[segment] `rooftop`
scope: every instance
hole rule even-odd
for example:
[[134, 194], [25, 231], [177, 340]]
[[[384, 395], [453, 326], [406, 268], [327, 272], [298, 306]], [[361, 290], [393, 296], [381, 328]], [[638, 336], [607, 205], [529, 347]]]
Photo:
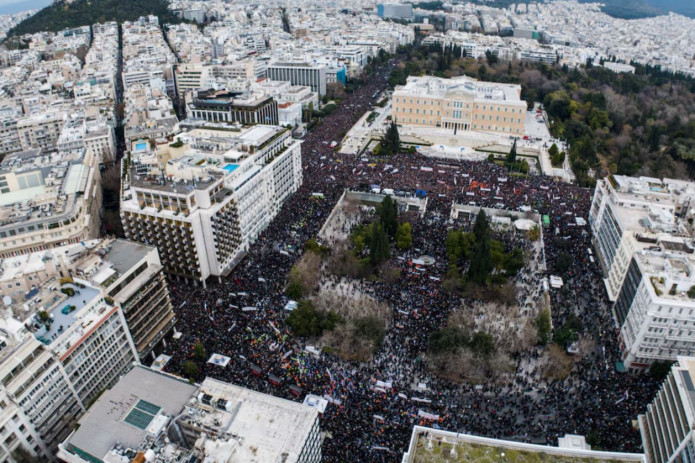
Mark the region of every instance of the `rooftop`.
[[75, 291], [74, 295], [69, 297], [50, 311], [50, 318], [53, 322], [49, 324], [39, 324], [40, 328], [34, 332], [34, 336], [40, 341], [47, 345], [49, 345], [71, 326], [77, 321], [77, 315], [82, 308], [89, 304], [96, 298], [100, 296], [99, 290], [88, 286], [83, 288], [70, 284], [62, 286], [65, 288], [71, 288]]
[[[239, 442], [234, 448], [232, 461], [255, 462], [296, 461], [308, 436], [318, 417], [318, 409], [305, 405], [208, 378], [201, 384], [201, 393], [211, 395], [215, 400], [223, 399], [232, 406], [232, 413], [215, 409], [206, 418], [211, 421], [217, 419], [216, 415], [227, 415], [221, 422], [229, 421], [227, 432], [234, 436], [240, 436]], [[288, 455], [284, 461], [280, 459], [282, 455]]]
[[132, 370], [120, 379], [111, 389], [106, 391], [94, 404], [79, 422], [80, 426], [66, 442], [68, 448], [76, 448], [101, 460], [114, 446], [119, 445], [137, 449], [147, 434], [157, 434], [167, 425], [169, 417], [177, 415], [197, 390], [196, 386], [141, 366], [135, 366]]
[[563, 448], [529, 444], [480, 437], [437, 430], [416, 426], [413, 431], [413, 438], [410, 444], [409, 452], [403, 457], [403, 463], [461, 463], [465, 462], [488, 463], [506, 462], [525, 463], [539, 463], [543, 462], [564, 463], [589, 463], [646, 462], [643, 454], [618, 453], [598, 451], [576, 448]]

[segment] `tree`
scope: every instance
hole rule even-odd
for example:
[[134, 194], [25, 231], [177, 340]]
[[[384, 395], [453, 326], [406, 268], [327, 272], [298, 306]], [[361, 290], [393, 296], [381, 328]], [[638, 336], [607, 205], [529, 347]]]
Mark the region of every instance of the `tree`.
[[433, 354], [438, 354], [446, 352], [453, 352], [462, 347], [464, 347], [468, 344], [468, 340], [464, 332], [460, 328], [451, 326], [453, 327], [445, 327], [431, 334], [428, 343], [428, 351]]
[[655, 380], [659, 382], [664, 380], [668, 375], [672, 368], [673, 362], [661, 361], [656, 361], [650, 366], [649, 373], [651, 377]]
[[470, 346], [471, 350], [481, 356], [486, 357], [490, 355], [495, 352], [495, 347], [494, 338], [488, 333], [477, 331], [473, 336], [470, 342]]
[[15, 463], [39, 463], [43, 460], [36, 456], [31, 454], [26, 448], [21, 445], [15, 449], [12, 453], [12, 457]]
[[556, 144], [554, 142], [548, 150], [548, 152], [551, 157], [551, 158], [558, 155], [559, 154], [559, 150]]
[[468, 273], [471, 280], [478, 284], [484, 284], [493, 269], [493, 263], [491, 257], [491, 244], [489, 224], [484, 210], [480, 209], [479, 213], [476, 219], [473, 232], [475, 239], [474, 249], [470, 261], [470, 265]]
[[410, 223], [406, 222], [398, 226], [396, 237], [396, 245], [398, 249], [402, 251], [410, 248], [412, 244], [412, 240], [411, 227]]
[[550, 310], [544, 307], [539, 313], [536, 318], [535, 322], [538, 338], [538, 344], [543, 345], [547, 344], [550, 340], [551, 324], [551, 317]]
[[305, 337], [320, 336], [324, 330], [330, 330], [334, 329], [336, 324], [339, 320], [338, 316], [332, 312], [325, 314], [317, 310], [312, 302], [308, 300], [302, 300], [286, 319], [286, 322], [296, 336]]
[[556, 268], [559, 273], [566, 273], [569, 269], [573, 261], [573, 259], [571, 255], [567, 253], [563, 252], [558, 255], [556, 264]]
[[529, 229], [528, 234], [528, 239], [533, 242], [538, 241], [540, 238], [540, 228], [538, 225], [534, 225]]
[[389, 236], [395, 238], [398, 226], [398, 216], [397, 203], [388, 194], [378, 206], [377, 211], [380, 221], [380, 223]]
[[370, 245], [370, 262], [375, 266], [379, 265], [390, 257], [390, 253], [388, 237], [386, 232], [381, 224], [377, 224], [373, 233]]
[[515, 137], [513, 144], [513, 145], [508, 155], [507, 154], [506, 162], [509, 168], [511, 168], [514, 163], [516, 162], [517, 152], [517, 140]]
[[183, 371], [185, 376], [189, 378], [190, 382], [195, 380], [197, 376], [199, 371], [198, 367], [195, 363], [195, 362], [188, 360], [183, 365]]
[[387, 130], [380, 143], [382, 152], [386, 155], [390, 155], [397, 154], [400, 150], [400, 139], [398, 130], [397, 125], [392, 121]]
[[206, 352], [204, 347], [202, 343], [198, 342], [194, 345], [193, 350], [194, 357], [197, 361], [201, 361], [205, 360], [206, 356]]
[[285, 295], [289, 298], [296, 301], [301, 300], [303, 292], [301, 284], [297, 282], [289, 282], [285, 290]]

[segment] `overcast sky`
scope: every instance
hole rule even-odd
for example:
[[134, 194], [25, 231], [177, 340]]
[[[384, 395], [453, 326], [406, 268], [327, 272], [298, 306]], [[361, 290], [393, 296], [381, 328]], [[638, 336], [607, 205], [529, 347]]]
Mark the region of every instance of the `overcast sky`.
[[0, 0], [0, 14], [9, 14], [31, 9], [35, 9], [42, 8], [52, 3], [52, 0]]

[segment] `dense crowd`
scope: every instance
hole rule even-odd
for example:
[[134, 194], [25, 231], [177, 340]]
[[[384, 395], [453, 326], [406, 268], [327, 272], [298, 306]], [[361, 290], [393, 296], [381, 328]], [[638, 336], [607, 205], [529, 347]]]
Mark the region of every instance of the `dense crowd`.
[[[339, 154], [329, 145], [352, 126], [385, 88], [389, 69], [385, 67], [342, 102], [341, 110], [328, 117], [305, 138], [302, 148], [304, 182], [229, 277], [220, 283], [210, 283], [206, 289], [172, 281], [171, 286], [182, 337], [169, 343], [165, 353], [173, 356], [165, 370], [183, 375], [183, 363], [194, 358], [193, 345], [202, 343], [208, 355], [218, 353], [232, 358], [226, 368], [197, 360], [200, 379], [209, 376], [290, 399], [302, 400], [308, 392], [324, 397], [330, 402], [321, 420], [322, 430], [329, 431], [323, 445], [324, 462], [400, 462], [414, 423], [481, 435], [557, 445], [557, 438], [567, 433], [599, 433], [604, 449], [639, 452], [639, 434], [632, 429], [632, 421], [652, 398], [656, 387], [647, 375], [616, 372], [614, 363], [620, 359], [617, 337], [597, 265], [589, 261], [590, 230], [577, 222], [577, 217], [587, 220], [592, 191], [541, 176], [510, 176], [505, 169], [492, 163], [443, 161], [414, 154], [400, 154], [381, 160]], [[544, 381], [520, 368], [509, 384], [469, 385], [437, 379], [421, 360], [430, 333], [444, 325], [451, 310], [461, 306], [461, 299], [448, 296], [440, 287], [446, 268], [445, 240], [452, 202], [515, 210], [526, 207], [549, 216], [552, 225], [544, 230], [544, 255], [535, 256], [552, 272], [560, 252], [574, 257], [562, 290], [550, 290], [553, 324], [559, 327], [572, 312], [582, 320], [585, 330], [597, 340], [596, 349], [577, 363], [571, 377], [562, 381]], [[315, 237], [346, 188], [369, 190], [377, 186], [411, 194], [420, 189], [427, 193], [427, 211], [413, 223], [413, 249], [391, 259], [402, 271], [397, 284], [367, 282], [370, 294], [393, 309], [389, 333], [371, 362], [345, 361], [332, 354], [313, 355], [305, 350], [301, 339], [294, 338], [282, 320], [287, 316], [284, 288], [288, 271], [300, 256], [305, 242]], [[423, 254], [433, 255], [437, 263], [424, 274], [411, 268], [409, 260]], [[534, 347], [515, 359], [519, 364], [540, 354]], [[521, 275], [517, 278], [536, 285], [541, 281]]]

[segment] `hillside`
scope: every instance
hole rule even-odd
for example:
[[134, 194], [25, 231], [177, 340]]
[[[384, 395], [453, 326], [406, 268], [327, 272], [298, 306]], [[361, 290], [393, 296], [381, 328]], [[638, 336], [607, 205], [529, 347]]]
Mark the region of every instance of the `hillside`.
[[59, 31], [66, 28], [70, 28], [115, 20], [119, 22], [136, 20], [139, 16], [154, 15], [159, 17], [161, 23], [178, 23], [182, 21], [170, 11], [166, 0], [76, 0], [69, 4], [62, 1], [55, 2], [19, 24], [8, 32], [8, 37], [43, 31]]

